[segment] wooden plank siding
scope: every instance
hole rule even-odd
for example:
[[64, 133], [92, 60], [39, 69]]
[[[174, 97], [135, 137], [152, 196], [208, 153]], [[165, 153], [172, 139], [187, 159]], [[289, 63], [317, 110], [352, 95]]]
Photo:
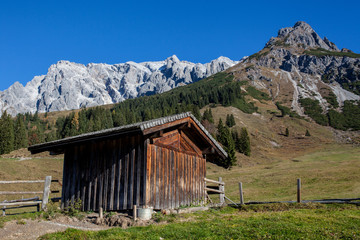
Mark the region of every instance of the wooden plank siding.
[[145, 144], [142, 136], [138, 135], [117, 139], [109, 139], [105, 141], [95, 141], [74, 146], [67, 148], [64, 161], [63, 189], [62, 194], [62, 202], [65, 208], [80, 199], [83, 211], [98, 211], [101, 206], [106, 211], [132, 209], [134, 204], [144, 204], [146, 194], [142, 192], [143, 184], [146, 183], [146, 164], [143, 160], [145, 152], [144, 151]]
[[193, 204], [198, 204], [205, 196], [204, 186], [202, 182], [205, 177], [206, 172], [205, 165], [205, 159], [196, 155], [191, 155], [161, 146], [158, 146], [150, 143], [148, 147], [151, 153], [151, 157], [147, 159], [150, 161], [148, 170], [149, 178], [149, 194], [146, 205], [156, 209], [179, 208], [177, 207]]
[[205, 164], [206, 160], [202, 157], [198, 148], [191, 140], [177, 130], [175, 130], [151, 141], [143, 136], [139, 135], [128, 135], [121, 138], [116, 138], [71, 145], [65, 151], [62, 200], [65, 208], [74, 203], [80, 199], [82, 204], [82, 211], [98, 211], [101, 206], [104, 211], [133, 209], [133, 205], [151, 207], [158, 209], [168, 209], [193, 204], [198, 204], [205, 196], [203, 180], [206, 173]]

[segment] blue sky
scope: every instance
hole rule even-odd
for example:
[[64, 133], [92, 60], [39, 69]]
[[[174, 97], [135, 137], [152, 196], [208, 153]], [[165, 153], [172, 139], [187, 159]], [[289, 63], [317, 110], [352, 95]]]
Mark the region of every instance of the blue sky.
[[261, 50], [271, 36], [276, 36], [279, 28], [293, 26], [299, 20], [308, 22], [322, 38], [326, 36], [340, 48], [346, 47], [358, 53], [360, 52], [360, 20], [359, 15], [360, 3], [356, 1], [258, 1], [194, 1], [105, 1], [56, 1], [52, 0], [42, 1], [14, 1], [2, 0], [0, 12], [0, 92], [17, 81], [25, 84], [37, 75], [46, 74], [49, 66], [62, 59], [85, 64], [90, 62], [111, 64], [132, 61], [136, 62], [162, 60], [174, 54], [181, 60], [204, 63], [223, 55], [236, 60]]

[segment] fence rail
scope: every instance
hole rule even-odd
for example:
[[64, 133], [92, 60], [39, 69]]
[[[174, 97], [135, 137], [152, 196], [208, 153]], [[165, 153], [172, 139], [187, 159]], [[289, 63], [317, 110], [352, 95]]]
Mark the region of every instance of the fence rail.
[[10, 184], [25, 183], [43, 183], [46, 181], [44, 180], [17, 180], [13, 181], [0, 181], [0, 184]]
[[[52, 176], [45, 176], [47, 177], [43, 180], [27, 180], [5, 181], [0, 181], [0, 184], [9, 184], [40, 183], [44, 183], [44, 186], [43, 191], [14, 191], [16, 192], [8, 191], [0, 191], [0, 195], [17, 195], [38, 194], [42, 194], [42, 200], [39, 200], [39, 197], [24, 199], [22, 199], [7, 201], [0, 202], [0, 207], [3, 211], [2, 215], [5, 216], [7, 207], [15, 208], [24, 207], [37, 206], [37, 210], [39, 211], [40, 207], [40, 203], [41, 205], [42, 211], [46, 209], [51, 191], [50, 188], [52, 182], [58, 182], [61, 186], [61, 183], [57, 180], [52, 180]], [[60, 191], [53, 191], [53, 193], [57, 193]]]

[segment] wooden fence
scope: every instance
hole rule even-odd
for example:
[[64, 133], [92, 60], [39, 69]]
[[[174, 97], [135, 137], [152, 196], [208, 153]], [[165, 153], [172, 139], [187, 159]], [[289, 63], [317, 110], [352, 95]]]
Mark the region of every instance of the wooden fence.
[[355, 198], [339, 199], [341, 198], [335, 199], [330, 199], [310, 200], [304, 200], [302, 199], [301, 186], [301, 178], [297, 179], [297, 192], [296, 201], [252, 201], [245, 203], [243, 193], [242, 182], [239, 182], [240, 203], [241, 204], [245, 204], [249, 205], [254, 204], [262, 204], [283, 203], [311, 203], [309, 202], [316, 203], [328, 204], [331, 203], [336, 203], [353, 204], [360, 205], [360, 198]]
[[[222, 177], [220, 177], [219, 176], [218, 181], [210, 179], [204, 178], [205, 183], [206, 187], [205, 188], [207, 198], [212, 204], [212, 201], [210, 197], [209, 198], [209, 194], [219, 194], [219, 197], [220, 205], [224, 205], [225, 203], [225, 198], [233, 204], [237, 206], [237, 204], [230, 199], [225, 195], [225, 184], [222, 180]], [[215, 183], [215, 187], [214, 185]]]
[[[50, 191], [51, 182], [56, 182], [61, 183], [57, 180], [52, 180], [52, 176], [46, 176], [45, 180], [27, 180], [5, 181], [0, 181], [0, 185], [3, 184], [27, 184], [40, 183], [44, 183], [43, 191], [0, 191], [0, 195], [21, 195], [38, 194], [42, 194], [42, 200], [38, 197], [23, 199], [13, 200], [0, 202], [0, 208], [2, 208], [2, 214], [4, 217], [6, 213], [6, 209], [10, 209], [28, 207], [37, 207], [37, 211], [41, 210], [40, 209], [40, 204], [42, 211], [46, 209], [49, 199], [50, 193], [58, 193], [59, 191]], [[55, 198], [51, 200], [57, 201], [60, 199]]]

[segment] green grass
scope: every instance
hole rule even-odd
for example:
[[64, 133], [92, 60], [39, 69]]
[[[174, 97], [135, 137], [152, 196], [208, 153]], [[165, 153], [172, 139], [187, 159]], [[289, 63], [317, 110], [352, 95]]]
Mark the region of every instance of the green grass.
[[17, 220], [19, 225], [24, 223], [23, 219], [34, 219], [32, 220], [39, 218], [41, 214], [41, 212], [28, 212], [24, 213], [13, 215], [0, 216], [0, 229], [4, 227], [4, 223], [7, 222], [15, 220]]
[[304, 52], [305, 54], [310, 55], [316, 56], [318, 57], [327, 56], [342, 57], [359, 58], [360, 58], [360, 54], [348, 52], [342, 52], [330, 51], [322, 48], [319, 48], [315, 49], [311, 49]]
[[[245, 201], [287, 201], [296, 200], [296, 182], [297, 178], [301, 178], [302, 182], [302, 198], [305, 200], [310, 200], [330, 198], [358, 198], [360, 195], [360, 177], [359, 173], [360, 165], [360, 147], [353, 147], [350, 145], [330, 145], [321, 150], [286, 160], [280, 160], [266, 164], [252, 166], [243, 168], [239, 167], [235, 167], [230, 170], [225, 170], [215, 165], [207, 163], [207, 178], [214, 179], [221, 177], [225, 183], [225, 191], [227, 196], [231, 199], [236, 202], [240, 201], [238, 186], [238, 182], [242, 181]], [[209, 196], [215, 201], [218, 200], [218, 194]]]
[[242, 209], [226, 208], [193, 214], [188, 214], [177, 216], [174, 223], [164, 224], [155, 224], [145, 227], [135, 227], [127, 229], [113, 228], [109, 230], [94, 232], [69, 229], [63, 232], [44, 235], [39, 239], [302, 239], [360, 239], [360, 211], [359, 207], [353, 206], [337, 206], [299, 205], [296, 204], [292, 205], [282, 205], [246, 207]]
[[271, 100], [271, 97], [266, 93], [258, 90], [254, 87], [252, 86], [248, 86], [246, 89], [247, 93], [254, 98], [260, 100]]

